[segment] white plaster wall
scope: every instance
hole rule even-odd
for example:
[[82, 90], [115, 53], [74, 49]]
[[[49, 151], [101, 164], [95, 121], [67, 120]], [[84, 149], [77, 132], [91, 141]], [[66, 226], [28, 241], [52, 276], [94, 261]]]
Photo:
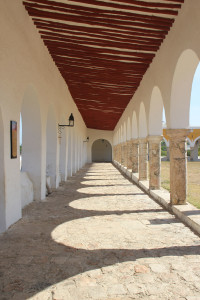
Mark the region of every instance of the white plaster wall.
[[22, 171], [27, 172], [33, 184], [34, 194], [34, 200], [40, 200], [42, 196], [41, 173], [41, 123], [40, 106], [38, 100], [38, 96], [36, 92], [31, 85], [26, 91], [24, 95], [23, 100], [21, 107], [22, 125], [22, 143], [23, 141], [22, 150]]
[[72, 128], [69, 128], [68, 135], [68, 160], [67, 167], [68, 173], [68, 177], [72, 176], [72, 150], [73, 152], [72, 145], [73, 147], [72, 142]]
[[130, 118], [128, 118], [127, 123], [127, 140], [130, 140], [132, 138], [131, 125]]
[[144, 104], [142, 101], [140, 105], [139, 118], [139, 138], [145, 138], [147, 135], [147, 118]]
[[60, 162], [59, 160], [60, 167], [61, 179], [62, 181], [66, 181], [67, 179], [67, 174], [68, 156], [68, 141], [69, 143], [68, 136], [68, 128], [64, 128], [61, 134], [61, 137], [59, 143], [60, 141]]
[[29, 175], [25, 172], [21, 172], [20, 174], [21, 180], [21, 202], [22, 208], [29, 204], [30, 203], [34, 200], [33, 185], [33, 184], [28, 176]]
[[55, 113], [54, 114], [55, 108], [53, 105], [50, 105], [48, 113], [47, 123], [46, 130], [46, 175], [51, 177], [51, 185], [53, 188], [57, 188], [59, 184], [59, 162], [58, 164], [59, 158], [59, 146], [60, 146], [57, 135], [58, 129], [58, 124]]
[[4, 175], [5, 177], [4, 162], [4, 133], [3, 122], [2, 118], [1, 109], [0, 110], [0, 233], [4, 231], [6, 228], [5, 209], [6, 205], [5, 204], [5, 182]]
[[[99, 139], [103, 139], [108, 140], [112, 147], [113, 145], [113, 131], [98, 130], [92, 129], [88, 129], [87, 131], [87, 135], [85, 135], [85, 139], [84, 139], [85, 141], [88, 136], [89, 138], [89, 142], [83, 144], [87, 144], [87, 162], [90, 163], [92, 162], [92, 148], [93, 142]], [[112, 156], [113, 158], [113, 155]]]
[[162, 129], [162, 124], [163, 106], [163, 102], [161, 93], [158, 87], [154, 87], [153, 91], [152, 92], [150, 101], [149, 120], [149, 135], [162, 135], [163, 127]]
[[[73, 113], [75, 120], [75, 127], [81, 136], [86, 136], [87, 129], [79, 112], [69, 92], [67, 85], [61, 76], [42, 41], [38, 32], [22, 4], [22, 0], [0, 0], [0, 55], [1, 59], [0, 64], [0, 106], [2, 111], [2, 115], [4, 131], [4, 158], [3, 158], [5, 169], [5, 208], [6, 212], [5, 221], [7, 228], [21, 217], [21, 200], [20, 157], [18, 149], [18, 159], [10, 159], [10, 120], [14, 120], [20, 123], [20, 113], [24, 96], [31, 85], [36, 92], [38, 99], [40, 109], [41, 127], [41, 147], [40, 151], [41, 167], [39, 180], [41, 184], [40, 195], [40, 199], [45, 199], [46, 181], [46, 129], [48, 109], [51, 103], [55, 103], [55, 113], [59, 122], [64, 112], [66, 116], [66, 123], [70, 113]], [[18, 132], [18, 142], [19, 140], [19, 130]], [[57, 166], [60, 161], [57, 160]]]
[[133, 139], [137, 139], [139, 134], [138, 131], [138, 125], [137, 116], [135, 111], [133, 111], [132, 120], [132, 137]]

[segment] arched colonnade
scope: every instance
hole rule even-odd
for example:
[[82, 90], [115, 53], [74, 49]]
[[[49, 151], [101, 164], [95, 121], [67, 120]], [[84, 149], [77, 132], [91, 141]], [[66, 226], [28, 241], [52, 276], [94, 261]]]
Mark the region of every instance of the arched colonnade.
[[[6, 169], [5, 162], [5, 156], [10, 157], [10, 142], [8, 139], [8, 147], [4, 147], [4, 141], [8, 138], [6, 124], [8, 124], [6, 110], [2, 114], [0, 106], [0, 202], [0, 233], [6, 230], [12, 223], [20, 218], [22, 214], [22, 208], [34, 200], [39, 201], [45, 199], [47, 191], [46, 188], [47, 182], [50, 188], [58, 188], [60, 181], [66, 181], [68, 177], [75, 173], [86, 163], [87, 157], [87, 149], [82, 141], [85, 140], [85, 133], [77, 129], [76, 122], [76, 117], [74, 127], [66, 127], [60, 130], [58, 128], [58, 124], [68, 124], [68, 117], [71, 112], [70, 110], [60, 114], [58, 108], [50, 102], [45, 105], [45, 111], [43, 108], [44, 103], [40, 100], [40, 96], [33, 85], [29, 85], [24, 91], [21, 101], [18, 101], [15, 108], [15, 115], [11, 118], [17, 121], [17, 157], [13, 159], [9, 160], [12, 167]], [[9, 186], [10, 179], [5, 176], [7, 175], [11, 169], [14, 179], [9, 190], [13, 192], [11, 196], [12, 204], [9, 200], [9, 196], [4, 187]], [[20, 134], [22, 137], [22, 145], [21, 162], [22, 166], [20, 169]], [[22, 128], [20, 128], [20, 114], [21, 116]]]
[[[169, 138], [170, 164], [170, 197], [172, 205], [179, 204], [183, 204], [186, 202], [187, 182], [187, 146], [186, 139], [190, 131], [189, 125], [190, 100], [192, 84], [195, 72], [199, 62], [199, 57], [195, 51], [190, 49], [185, 49], [179, 56], [171, 68], [171, 77], [168, 75], [167, 83], [159, 79], [157, 85], [155, 82], [151, 82], [149, 90], [141, 97], [140, 92], [134, 97], [139, 99], [136, 105], [130, 104], [117, 125], [114, 132], [114, 161], [122, 165], [138, 177], [139, 181], [148, 180], [149, 176], [149, 189], [160, 189], [161, 185], [161, 149], [160, 144], [163, 137], [162, 134], [163, 128], [162, 124], [163, 108], [166, 113], [166, 133]], [[148, 172], [148, 159], [149, 161], [149, 175]]]

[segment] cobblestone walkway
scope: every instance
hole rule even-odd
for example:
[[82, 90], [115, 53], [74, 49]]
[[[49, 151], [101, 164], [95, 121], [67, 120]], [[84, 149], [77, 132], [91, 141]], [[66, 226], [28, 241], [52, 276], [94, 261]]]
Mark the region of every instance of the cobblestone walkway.
[[200, 299], [200, 239], [174, 217], [164, 210], [137, 187], [124, 178], [112, 164], [93, 164], [85, 167], [61, 186], [43, 202], [39, 203], [34, 202], [23, 210], [23, 218], [9, 229], [5, 234], [0, 235], [0, 300], [16, 299], [63, 300], [102, 299], [110, 300], [151, 299], [195, 300]]

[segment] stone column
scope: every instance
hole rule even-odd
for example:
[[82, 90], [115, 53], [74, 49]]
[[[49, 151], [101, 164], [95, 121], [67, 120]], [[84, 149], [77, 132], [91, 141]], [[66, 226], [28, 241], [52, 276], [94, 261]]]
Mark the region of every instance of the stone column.
[[124, 143], [121, 143], [121, 150], [120, 148], [121, 152], [121, 165], [125, 164], [124, 163]]
[[147, 180], [147, 175], [148, 163], [147, 140], [146, 138], [143, 138], [139, 139], [139, 180]]
[[190, 131], [191, 130], [185, 129], [168, 129], [166, 132], [170, 139], [170, 199], [171, 205], [176, 205], [185, 204], [186, 200], [187, 186], [187, 149], [186, 138]]
[[190, 161], [198, 161], [198, 150], [199, 144], [198, 143], [193, 146], [195, 147], [191, 147], [190, 150]]
[[167, 148], [167, 161], [171, 160], [170, 159], [170, 151], [168, 146]]
[[116, 161], [116, 145], [114, 145], [113, 148], [113, 161]]
[[118, 144], [117, 147], [117, 161], [119, 164], [119, 156], [120, 158], [119, 154], [119, 150], [120, 144]]
[[149, 147], [149, 189], [153, 190], [156, 189], [160, 189], [161, 181], [161, 144], [162, 136], [150, 136], [148, 137]]
[[127, 167], [127, 157], [128, 145], [126, 141], [124, 144], [124, 166]]
[[131, 169], [132, 171], [132, 141], [128, 141], [127, 144], [127, 169]]
[[119, 146], [119, 163], [122, 164], [122, 143], [120, 143]]
[[133, 139], [131, 142], [131, 150], [130, 154], [132, 163], [132, 173], [138, 173], [139, 171], [138, 166], [139, 168], [139, 140], [137, 139]]

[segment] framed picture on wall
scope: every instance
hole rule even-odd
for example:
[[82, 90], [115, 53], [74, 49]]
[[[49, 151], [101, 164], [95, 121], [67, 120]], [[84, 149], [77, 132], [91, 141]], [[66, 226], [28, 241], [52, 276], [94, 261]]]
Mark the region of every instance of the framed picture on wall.
[[15, 121], [10, 121], [10, 129], [11, 145], [11, 158], [14, 159], [12, 158], [17, 158], [17, 122]]

